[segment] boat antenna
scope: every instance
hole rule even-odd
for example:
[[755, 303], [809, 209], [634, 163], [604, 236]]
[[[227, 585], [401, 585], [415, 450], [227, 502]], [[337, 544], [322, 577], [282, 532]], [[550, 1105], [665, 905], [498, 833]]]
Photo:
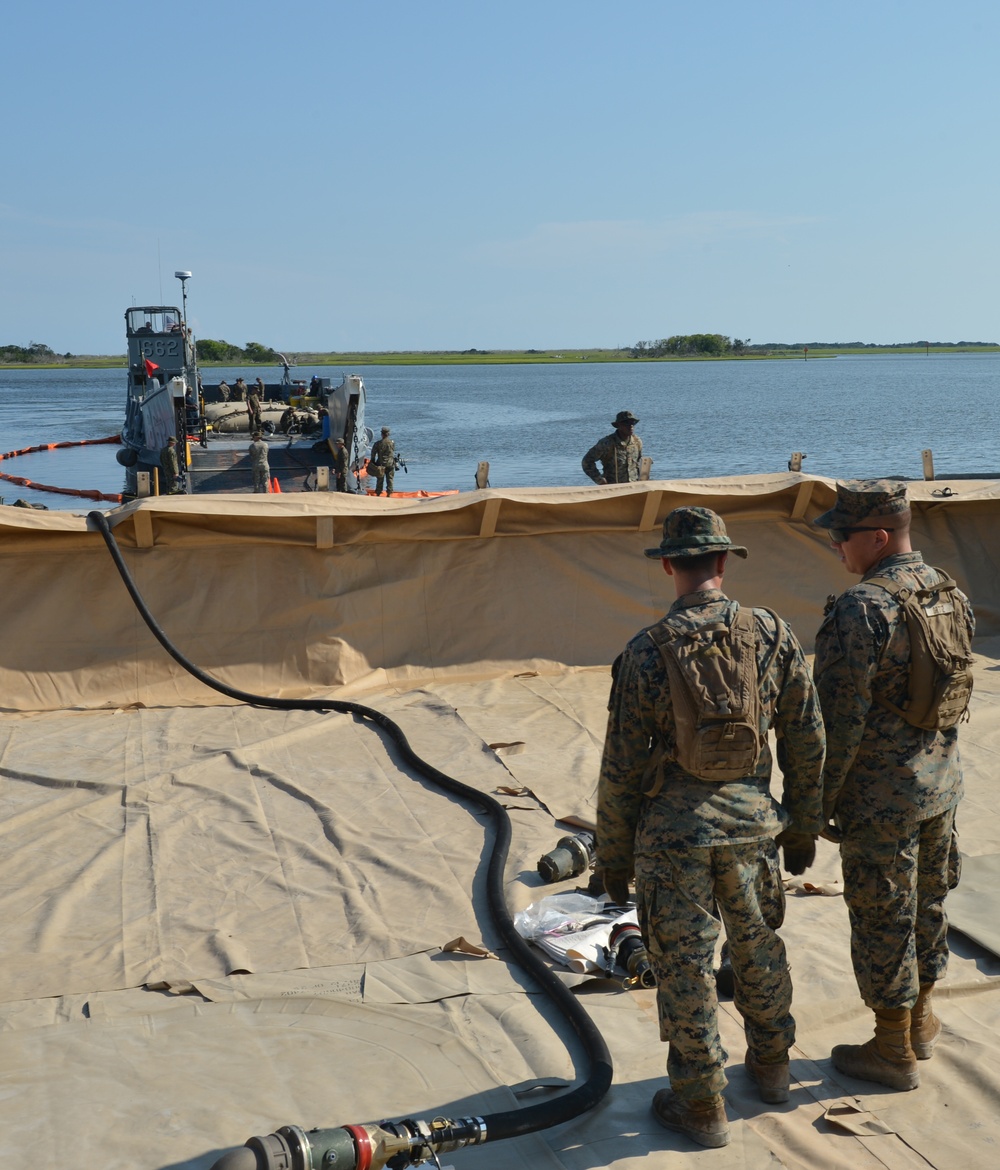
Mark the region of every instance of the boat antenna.
[[192, 277], [192, 272], [185, 270], [179, 270], [174, 273], [175, 277], [181, 281], [182, 287], [182, 315], [183, 323], [186, 329], [187, 324], [186, 313], [186, 281]]

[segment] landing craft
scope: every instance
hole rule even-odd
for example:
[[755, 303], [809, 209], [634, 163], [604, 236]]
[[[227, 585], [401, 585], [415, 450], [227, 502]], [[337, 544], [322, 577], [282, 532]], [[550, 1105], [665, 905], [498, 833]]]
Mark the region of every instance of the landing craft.
[[[127, 401], [118, 460], [126, 470], [124, 500], [162, 492], [160, 454], [172, 435], [179, 440], [182, 490], [187, 494], [248, 492], [253, 482], [248, 450], [252, 422], [245, 402], [233, 397], [225, 401], [218, 386], [204, 387], [198, 370], [195, 340], [183, 313], [176, 306], [130, 307], [125, 314], [128, 363]], [[360, 375], [346, 375], [337, 387], [328, 379], [314, 378], [311, 384], [293, 382], [286, 359], [281, 383], [265, 385], [260, 397], [261, 430], [268, 447], [269, 472], [283, 492], [315, 489], [318, 468], [331, 468], [335, 441], [343, 437], [349, 456], [348, 491], [356, 491], [374, 435], [365, 424], [366, 391]], [[330, 421], [328, 442], [320, 407]], [[190, 273], [177, 274], [183, 286]]]

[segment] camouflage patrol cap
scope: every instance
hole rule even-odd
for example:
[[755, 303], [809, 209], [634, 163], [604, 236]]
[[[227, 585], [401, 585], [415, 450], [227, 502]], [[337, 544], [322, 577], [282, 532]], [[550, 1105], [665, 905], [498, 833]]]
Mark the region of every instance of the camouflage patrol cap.
[[745, 547], [733, 545], [727, 534], [724, 520], [714, 512], [704, 507], [681, 507], [670, 512], [663, 523], [663, 537], [659, 547], [645, 550], [645, 556], [652, 558], [674, 558], [693, 557], [712, 552], [732, 552], [745, 559], [749, 552]]
[[612, 425], [616, 427], [623, 425], [634, 425], [638, 424], [640, 420], [633, 415], [631, 411], [623, 410], [618, 413], [613, 421]]
[[848, 480], [837, 484], [837, 504], [813, 520], [811, 524], [824, 528], [842, 528], [854, 526], [870, 518], [895, 516], [908, 510], [909, 506], [906, 496], [906, 485], [903, 481], [881, 479], [877, 480]]

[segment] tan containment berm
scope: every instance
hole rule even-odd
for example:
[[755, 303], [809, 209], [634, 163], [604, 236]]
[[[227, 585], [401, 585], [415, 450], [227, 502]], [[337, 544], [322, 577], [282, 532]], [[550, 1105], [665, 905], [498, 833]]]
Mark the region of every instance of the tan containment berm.
[[[609, 488], [488, 490], [423, 501], [372, 500], [331, 493], [256, 499], [245, 497], [168, 497], [138, 502], [110, 513], [112, 529], [151, 611], [181, 652], [231, 685], [277, 696], [346, 695], [389, 684], [409, 688], [437, 678], [496, 677], [520, 670], [607, 665], [636, 630], [660, 616], [669, 602], [660, 565], [641, 556], [669, 510], [700, 503], [722, 513], [735, 540], [750, 546], [750, 559], [731, 566], [726, 587], [744, 604], [768, 604], [789, 620], [808, 650], [826, 597], [851, 583], [832, 556], [824, 533], [807, 523], [835, 498], [832, 481], [790, 473], [774, 476], [644, 483]], [[136, 614], [101, 538], [82, 516], [4, 508], [0, 510], [0, 566], [5, 616], [0, 663], [0, 708], [16, 710], [225, 702], [167, 658]], [[1000, 519], [1000, 484], [971, 481], [953, 484], [954, 495], [941, 495], [939, 483], [913, 483], [914, 543], [930, 562], [945, 565], [975, 601], [979, 635], [1000, 631], [998, 572], [989, 535]]]

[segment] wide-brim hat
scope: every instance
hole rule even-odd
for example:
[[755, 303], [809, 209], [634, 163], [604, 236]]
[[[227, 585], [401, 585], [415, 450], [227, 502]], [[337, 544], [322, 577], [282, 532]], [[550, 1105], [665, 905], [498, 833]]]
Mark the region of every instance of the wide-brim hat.
[[623, 410], [618, 413], [612, 423], [613, 426], [617, 427], [620, 425], [636, 425], [641, 421], [629, 411]]
[[699, 556], [712, 552], [731, 552], [743, 558], [748, 556], [748, 548], [733, 544], [728, 536], [724, 522], [720, 516], [709, 509], [700, 507], [682, 507], [673, 510], [664, 520], [662, 541], [658, 547], [645, 550], [645, 556], [652, 558], [678, 558]]
[[906, 484], [902, 481], [883, 479], [879, 480], [850, 480], [837, 483], [837, 504], [814, 519], [811, 524], [824, 528], [849, 528], [869, 519], [894, 517], [909, 510], [909, 503], [906, 497]]

